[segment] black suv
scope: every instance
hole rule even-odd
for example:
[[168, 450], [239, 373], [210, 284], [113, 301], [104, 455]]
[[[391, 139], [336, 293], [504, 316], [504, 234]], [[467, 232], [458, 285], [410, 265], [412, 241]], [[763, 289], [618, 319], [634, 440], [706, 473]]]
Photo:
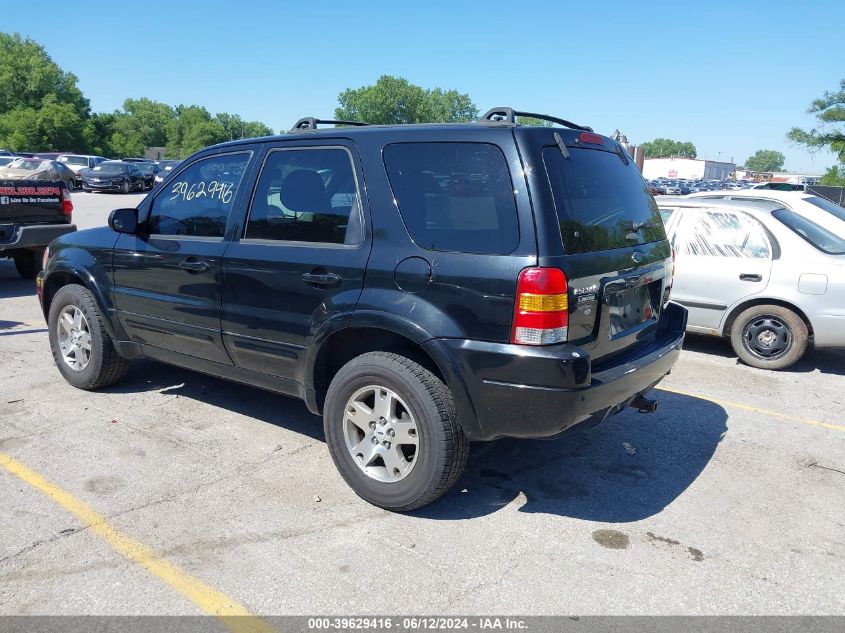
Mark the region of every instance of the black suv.
[[54, 241], [38, 287], [55, 362], [68, 382], [84, 390], [102, 387], [121, 379], [129, 359], [143, 356], [304, 399], [310, 412], [322, 414], [328, 448], [341, 475], [362, 498], [390, 510], [409, 510], [433, 501], [456, 481], [466, 461], [470, 441], [504, 437], [547, 437], [606, 418], [628, 406], [652, 411], [656, 403], [643, 395], [669, 372], [681, 350], [687, 312], [669, 300], [673, 263], [658, 209], [632, 159], [617, 142], [564, 120], [541, 116], [555, 127], [518, 126], [519, 112], [499, 107], [475, 123], [381, 126], [302, 119], [288, 135], [224, 143], [202, 150], [183, 162], [135, 209], [113, 210], [107, 227], [77, 232]]

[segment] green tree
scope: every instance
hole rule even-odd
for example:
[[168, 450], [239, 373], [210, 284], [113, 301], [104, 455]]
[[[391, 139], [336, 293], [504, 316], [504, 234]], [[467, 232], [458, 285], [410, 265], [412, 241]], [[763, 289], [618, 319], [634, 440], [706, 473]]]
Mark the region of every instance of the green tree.
[[88, 148], [88, 140], [84, 132], [84, 125], [90, 114], [89, 104], [77, 86], [77, 79], [73, 74], [65, 72], [52, 60], [43, 47], [28, 38], [24, 39], [18, 34], [0, 33], [0, 145], [16, 151], [57, 149], [82, 151]]
[[758, 172], [777, 172], [783, 170], [785, 158], [781, 152], [773, 150], [765, 150], [761, 149], [756, 151], [754, 155], [748, 158], [745, 163], [745, 168]]
[[83, 120], [72, 104], [57, 102], [55, 95], [48, 95], [44, 100], [41, 109], [19, 107], [0, 115], [0, 145], [13, 151], [23, 151], [33, 148], [43, 151], [53, 149], [64, 150], [85, 149], [88, 145], [84, 130]]
[[183, 158], [200, 149], [223, 141], [230, 140], [225, 128], [219, 120], [213, 119], [206, 108], [194, 105], [188, 106], [180, 105], [175, 108], [176, 116], [169, 124], [167, 130], [167, 155], [178, 158]]
[[845, 167], [831, 166], [825, 173], [819, 181], [819, 184], [829, 186], [836, 186], [845, 187]]
[[77, 85], [77, 76], [62, 70], [51, 58], [43, 47], [28, 38], [24, 39], [18, 33], [10, 34], [0, 32], [0, 114], [20, 108], [40, 109], [45, 97], [53, 96], [58, 103], [70, 104], [79, 116], [84, 117], [89, 114], [89, 103], [83, 96]]
[[543, 127], [552, 127], [555, 125], [553, 122], [533, 117], [516, 116], [516, 122], [521, 125]]
[[234, 115], [226, 113], [219, 113], [214, 118], [222, 125], [228, 140], [232, 140], [273, 135], [273, 130], [264, 124], [258, 121], [253, 121], [249, 122], [245, 121], [238, 115]]
[[815, 115], [818, 122], [818, 127], [809, 130], [805, 130], [795, 127], [788, 132], [787, 138], [795, 143], [806, 146], [811, 150], [828, 149], [837, 155], [839, 161], [845, 165], [845, 78], [840, 83], [840, 89], [835, 92], [825, 92], [822, 98], [814, 100], [808, 109], [808, 113]]
[[414, 85], [402, 78], [385, 75], [380, 77], [374, 85], [345, 90], [338, 95], [338, 106], [335, 111], [336, 118], [343, 120], [360, 121], [377, 124], [390, 124], [469, 121], [478, 118], [478, 110], [467, 94], [460, 93], [455, 90], [427, 89]]
[[669, 157], [679, 157], [694, 158], [698, 155], [695, 145], [691, 142], [682, 142], [664, 138], [657, 138], [652, 141], [643, 143], [640, 146], [646, 157], [650, 158]]
[[143, 147], [158, 147], [167, 145], [167, 127], [176, 116], [175, 110], [171, 106], [145, 98], [135, 99], [129, 98], [124, 101], [122, 111], [116, 112], [113, 127], [115, 132], [119, 132], [137, 146]]

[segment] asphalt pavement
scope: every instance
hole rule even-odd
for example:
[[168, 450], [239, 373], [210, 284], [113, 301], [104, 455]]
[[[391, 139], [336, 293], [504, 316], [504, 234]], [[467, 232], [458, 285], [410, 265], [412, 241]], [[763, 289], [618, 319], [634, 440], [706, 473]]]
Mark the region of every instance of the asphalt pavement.
[[[321, 422], [295, 400], [149, 361], [134, 361], [124, 382], [94, 394], [74, 389], [62, 380], [50, 356], [46, 328], [31, 282], [18, 279], [11, 263], [0, 259], [0, 500], [0, 614], [195, 614], [216, 607], [189, 592], [193, 580], [210, 590], [204, 594], [253, 614], [845, 614], [845, 353], [816, 350], [788, 371], [770, 372], [739, 365], [725, 341], [691, 336], [675, 370], [652, 395], [661, 401], [657, 413], [646, 415], [628, 410], [597, 426], [553, 441], [505, 440], [473, 445], [466, 471], [450, 493], [436, 503], [410, 514], [394, 514], [369, 506], [354, 495], [335, 470], [324, 443]], [[135, 205], [142, 196], [74, 193], [74, 219], [80, 228], [103, 225], [111, 208]]]

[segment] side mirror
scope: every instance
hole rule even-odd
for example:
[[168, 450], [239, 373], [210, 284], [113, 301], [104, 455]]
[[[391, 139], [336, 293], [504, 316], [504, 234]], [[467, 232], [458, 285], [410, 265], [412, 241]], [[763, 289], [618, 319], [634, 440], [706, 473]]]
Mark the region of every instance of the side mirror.
[[109, 216], [108, 223], [109, 227], [116, 232], [128, 234], [135, 234], [138, 227], [138, 210], [135, 208], [120, 208], [112, 211]]

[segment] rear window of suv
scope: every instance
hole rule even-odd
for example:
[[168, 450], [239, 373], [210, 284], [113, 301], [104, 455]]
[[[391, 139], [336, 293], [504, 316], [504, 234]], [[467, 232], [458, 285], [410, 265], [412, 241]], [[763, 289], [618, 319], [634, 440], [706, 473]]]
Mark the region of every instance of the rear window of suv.
[[617, 154], [601, 150], [569, 148], [569, 158], [565, 158], [558, 147], [545, 147], [543, 151], [543, 160], [552, 192], [564, 248], [567, 253], [585, 253], [632, 246], [666, 239], [662, 219], [658, 208], [638, 170], [630, 159], [626, 165]]
[[414, 242], [424, 248], [432, 250], [486, 254], [509, 254], [515, 249], [519, 241], [517, 214], [512, 182], [503, 153], [496, 145], [483, 143], [399, 143], [387, 145], [383, 153], [385, 165], [396, 202], [405, 224]]

